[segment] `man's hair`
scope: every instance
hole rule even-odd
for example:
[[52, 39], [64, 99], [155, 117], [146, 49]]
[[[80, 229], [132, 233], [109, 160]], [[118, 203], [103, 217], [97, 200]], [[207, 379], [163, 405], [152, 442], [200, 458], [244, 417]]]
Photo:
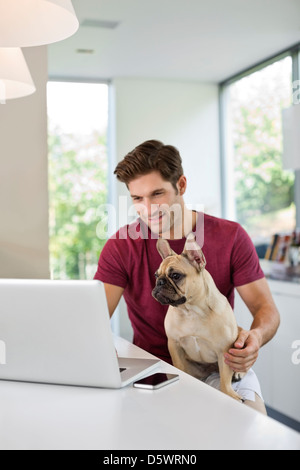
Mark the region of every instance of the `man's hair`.
[[133, 150], [127, 154], [121, 162], [117, 166], [114, 173], [119, 181], [124, 182], [127, 186], [133, 180], [140, 176], [143, 176], [157, 170], [164, 180], [170, 182], [177, 191], [176, 183], [183, 174], [182, 161], [179, 151], [174, 147], [170, 145], [165, 145], [161, 142], [156, 140], [149, 140], [138, 146]]

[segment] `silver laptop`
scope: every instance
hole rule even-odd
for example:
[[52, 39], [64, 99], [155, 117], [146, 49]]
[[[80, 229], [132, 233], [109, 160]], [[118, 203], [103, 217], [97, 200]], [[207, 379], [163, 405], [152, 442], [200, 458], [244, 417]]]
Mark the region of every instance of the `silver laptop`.
[[146, 375], [159, 365], [160, 360], [118, 358], [115, 350], [104, 289], [104, 285], [98, 281], [60, 281], [38, 280], [0, 280], [0, 379], [32, 382], [110, 388], [121, 388]]

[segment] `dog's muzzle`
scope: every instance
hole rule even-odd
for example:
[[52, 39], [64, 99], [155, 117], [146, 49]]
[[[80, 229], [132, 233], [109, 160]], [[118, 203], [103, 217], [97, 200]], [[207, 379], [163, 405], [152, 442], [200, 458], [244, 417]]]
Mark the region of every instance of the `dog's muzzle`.
[[[156, 286], [152, 292], [152, 296], [163, 305], [170, 305], [175, 307], [184, 304], [187, 300], [185, 296], [171, 279], [164, 277], [162, 277], [157, 280]], [[169, 294], [170, 286], [173, 291], [179, 298], [175, 299], [168, 295]], [[167, 288], [169, 284], [169, 289]]]

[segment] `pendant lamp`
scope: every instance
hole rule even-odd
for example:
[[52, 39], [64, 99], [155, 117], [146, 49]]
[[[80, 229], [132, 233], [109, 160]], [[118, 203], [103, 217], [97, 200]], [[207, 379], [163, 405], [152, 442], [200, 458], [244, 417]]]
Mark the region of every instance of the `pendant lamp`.
[[44, 45], [60, 41], [72, 35], [77, 31], [79, 24], [71, 0], [0, 0], [0, 47], [27, 47]]
[[36, 89], [22, 51], [20, 48], [4, 48], [0, 47], [0, 104], [5, 104], [7, 100], [18, 98], [30, 95], [35, 92]]

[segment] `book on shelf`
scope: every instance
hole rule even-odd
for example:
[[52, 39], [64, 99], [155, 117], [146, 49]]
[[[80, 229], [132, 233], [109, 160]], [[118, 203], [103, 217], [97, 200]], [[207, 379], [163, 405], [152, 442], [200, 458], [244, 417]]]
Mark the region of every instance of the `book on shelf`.
[[292, 236], [285, 234], [274, 234], [272, 238], [271, 242], [266, 252], [265, 259], [270, 261], [274, 261], [282, 263], [285, 263], [287, 260], [289, 248], [291, 241]]

